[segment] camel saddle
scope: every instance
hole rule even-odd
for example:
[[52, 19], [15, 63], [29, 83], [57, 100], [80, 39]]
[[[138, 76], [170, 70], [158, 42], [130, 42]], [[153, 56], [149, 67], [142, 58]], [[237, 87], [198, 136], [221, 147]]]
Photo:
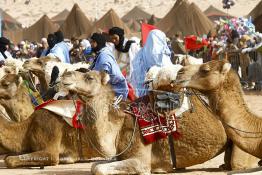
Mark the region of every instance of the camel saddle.
[[74, 100], [76, 101], [70, 100], [55, 100], [51, 99], [53, 100], [49, 100], [36, 107], [35, 110], [45, 109], [54, 113], [62, 117], [71, 127], [78, 128], [83, 128], [83, 126], [84, 125], [80, 124], [80, 117], [78, 116], [82, 115], [83, 103], [79, 100]]

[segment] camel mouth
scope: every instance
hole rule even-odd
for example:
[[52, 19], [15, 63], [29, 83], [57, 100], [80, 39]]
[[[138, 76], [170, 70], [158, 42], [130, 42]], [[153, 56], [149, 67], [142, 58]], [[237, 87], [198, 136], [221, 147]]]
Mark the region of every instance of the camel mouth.
[[171, 83], [172, 84], [178, 85], [185, 84], [191, 80], [187, 79], [184, 79], [186, 80], [181, 79], [179, 80], [172, 80]]
[[77, 94], [83, 96], [87, 98], [91, 98], [94, 96], [90, 94], [92, 93], [89, 93], [79, 88], [77, 88], [73, 91]]
[[73, 84], [74, 83], [64, 83], [63, 81], [62, 85], [66, 87], [67, 87]]
[[23, 67], [25, 71], [30, 72], [28, 71], [35, 72], [43, 72], [41, 70], [31, 67]]

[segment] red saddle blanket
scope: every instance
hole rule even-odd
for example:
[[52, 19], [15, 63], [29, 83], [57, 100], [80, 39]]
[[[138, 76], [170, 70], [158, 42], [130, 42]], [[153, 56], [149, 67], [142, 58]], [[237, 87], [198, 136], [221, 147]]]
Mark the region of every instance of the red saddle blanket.
[[165, 117], [158, 114], [154, 112], [153, 107], [149, 102], [149, 96], [145, 96], [138, 99], [133, 103], [131, 105], [131, 111], [137, 119], [140, 130], [146, 144], [149, 144], [156, 141], [160, 139], [167, 138], [168, 135], [172, 135], [176, 140], [177, 139], [181, 136], [177, 130], [177, 123], [175, 115]]

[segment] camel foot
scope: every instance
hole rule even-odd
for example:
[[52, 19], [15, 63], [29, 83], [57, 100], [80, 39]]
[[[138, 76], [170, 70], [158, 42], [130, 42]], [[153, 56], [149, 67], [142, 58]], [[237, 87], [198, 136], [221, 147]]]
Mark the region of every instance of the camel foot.
[[17, 166], [17, 164], [19, 160], [17, 160], [17, 157], [13, 156], [9, 156], [5, 158], [5, 163], [7, 168], [16, 168]]

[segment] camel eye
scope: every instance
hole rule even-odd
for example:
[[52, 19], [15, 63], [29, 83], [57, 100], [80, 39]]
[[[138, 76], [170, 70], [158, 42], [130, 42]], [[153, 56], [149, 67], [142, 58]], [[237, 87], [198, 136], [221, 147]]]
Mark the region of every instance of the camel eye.
[[185, 71], [184, 68], [181, 68], [178, 72], [177, 74], [179, 75], [180, 74], [184, 74]]
[[210, 67], [208, 66], [202, 66], [200, 70], [202, 73], [208, 73], [210, 71]]
[[29, 60], [27, 60], [23, 63], [25, 64], [29, 64]]
[[87, 79], [86, 80], [90, 81], [94, 80], [94, 78], [89, 76], [85, 78]]
[[6, 73], [9, 74], [12, 72], [9, 70], [5, 70]]
[[37, 64], [40, 65], [44, 64], [43, 63], [42, 61], [38, 60], [37, 59]]

